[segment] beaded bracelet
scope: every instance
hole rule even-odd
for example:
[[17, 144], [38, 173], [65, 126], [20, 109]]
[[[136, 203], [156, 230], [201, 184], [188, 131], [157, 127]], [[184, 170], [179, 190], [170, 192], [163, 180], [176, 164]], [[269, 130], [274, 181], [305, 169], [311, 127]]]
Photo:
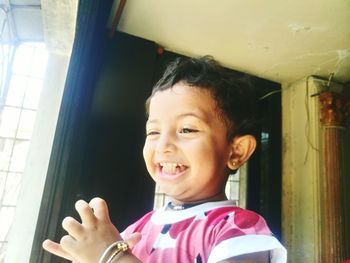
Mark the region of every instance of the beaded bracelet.
[[[105, 263], [103, 262], [109, 263], [112, 261], [115, 256], [121, 252], [124, 252], [128, 250], [129, 248], [128, 244], [126, 242], [122, 241], [119, 241], [112, 243], [104, 252], [100, 258], [99, 261], [99, 263]], [[111, 250], [114, 249], [115, 247], [115, 249], [110, 257], [106, 261], [106, 256], [111, 253]]]

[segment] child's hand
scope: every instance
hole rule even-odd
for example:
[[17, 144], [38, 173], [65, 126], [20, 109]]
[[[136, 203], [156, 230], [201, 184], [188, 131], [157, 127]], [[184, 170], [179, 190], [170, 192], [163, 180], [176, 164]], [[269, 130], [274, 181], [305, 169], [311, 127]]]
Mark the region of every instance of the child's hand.
[[[107, 247], [114, 242], [122, 239], [119, 232], [111, 222], [109, 217], [108, 208], [106, 202], [99, 198], [93, 198], [89, 204], [81, 200], [76, 202], [75, 207], [81, 218], [82, 223], [79, 222], [71, 217], [66, 217], [62, 223], [63, 228], [68, 232], [68, 235], [62, 237], [59, 244], [49, 240], [45, 240], [43, 243], [43, 248], [56, 255], [67, 259], [77, 263], [82, 262], [87, 263], [91, 262], [96, 263]], [[128, 243], [129, 247], [133, 247], [140, 239], [140, 234], [137, 233], [125, 241]]]

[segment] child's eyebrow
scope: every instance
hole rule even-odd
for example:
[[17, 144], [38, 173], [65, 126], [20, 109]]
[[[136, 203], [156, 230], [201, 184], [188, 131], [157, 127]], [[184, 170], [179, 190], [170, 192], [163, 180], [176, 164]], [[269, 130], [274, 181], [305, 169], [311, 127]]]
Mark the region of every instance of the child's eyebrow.
[[[195, 112], [189, 112], [181, 113], [176, 116], [176, 119], [180, 119], [188, 117], [193, 117], [201, 121], [205, 121], [209, 118], [206, 115], [199, 112], [193, 111]], [[155, 119], [150, 119], [146, 121], [146, 127], [151, 124], [157, 123], [161, 122], [159, 120]]]
[[200, 120], [206, 120], [206, 116], [203, 114], [195, 112], [190, 112], [186, 113], [183, 113], [178, 115], [177, 117], [178, 119], [188, 117], [193, 117]]

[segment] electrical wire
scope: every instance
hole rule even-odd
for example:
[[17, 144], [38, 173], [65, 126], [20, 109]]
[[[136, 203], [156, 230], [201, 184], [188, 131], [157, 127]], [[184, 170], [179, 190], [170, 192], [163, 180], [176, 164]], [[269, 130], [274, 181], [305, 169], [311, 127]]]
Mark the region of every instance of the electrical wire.
[[268, 93], [264, 95], [258, 99], [259, 101], [263, 100], [272, 95], [276, 93], [280, 93], [281, 91], [281, 89], [277, 90], [275, 90]]
[[314, 150], [318, 152], [319, 152], [319, 149], [316, 147], [314, 145], [311, 141], [310, 136], [310, 118], [309, 99], [309, 90], [309, 81], [310, 77], [314, 77], [310, 75], [306, 77], [306, 84], [305, 99], [304, 104], [305, 102], [306, 119], [305, 128], [304, 130], [306, 139], [307, 139], [307, 149], [305, 154], [304, 163], [304, 164], [307, 162], [310, 149], [310, 147]]

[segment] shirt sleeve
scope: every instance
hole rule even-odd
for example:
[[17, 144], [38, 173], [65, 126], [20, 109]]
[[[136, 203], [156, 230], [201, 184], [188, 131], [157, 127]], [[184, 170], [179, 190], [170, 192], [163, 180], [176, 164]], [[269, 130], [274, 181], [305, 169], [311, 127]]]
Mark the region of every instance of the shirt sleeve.
[[252, 253], [266, 251], [270, 251], [271, 259], [271, 263], [283, 263], [287, 262], [287, 254], [286, 250], [278, 240], [273, 236], [264, 219], [259, 215], [252, 211], [241, 209], [236, 210], [236, 211], [221, 215], [216, 215], [215, 230], [217, 232], [215, 243], [212, 250], [209, 255], [208, 263], [212, 263], [217, 262], [237, 256]]

